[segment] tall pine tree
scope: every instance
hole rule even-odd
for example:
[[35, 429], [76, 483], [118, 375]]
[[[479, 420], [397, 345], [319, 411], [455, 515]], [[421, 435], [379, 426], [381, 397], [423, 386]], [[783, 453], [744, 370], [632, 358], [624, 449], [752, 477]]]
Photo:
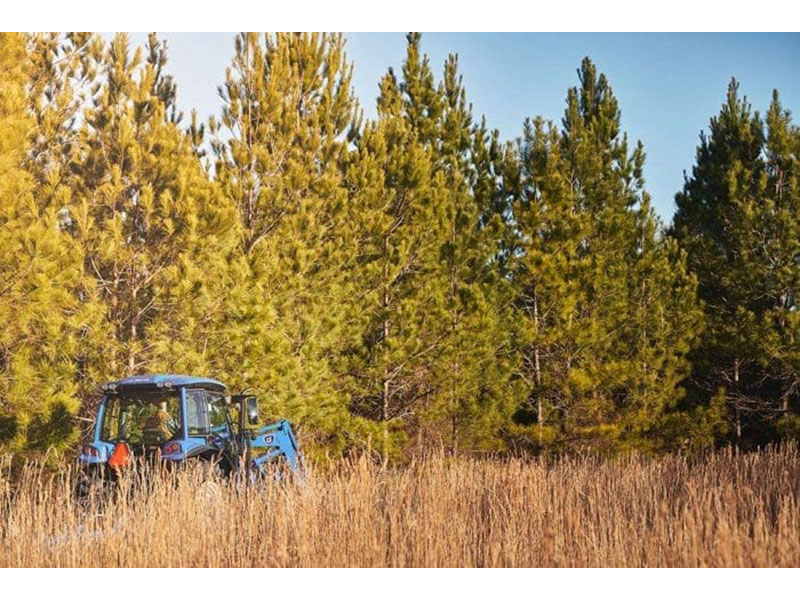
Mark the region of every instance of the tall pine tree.
[[694, 360], [693, 380], [697, 399], [702, 402], [722, 392], [732, 421], [732, 432], [736, 441], [765, 439], [777, 418], [791, 419], [790, 408], [796, 404], [798, 384], [796, 299], [798, 275], [797, 132], [775, 94], [768, 116], [767, 132], [759, 115], [738, 92], [738, 83], [733, 79], [719, 115], [711, 119], [709, 135], [702, 135], [691, 177], [687, 177], [683, 191], [676, 196], [677, 209], [673, 226], [674, 234], [688, 254], [690, 268], [697, 274], [708, 325]]
[[78, 374], [76, 357], [80, 352], [81, 336], [86, 330], [88, 318], [78, 298], [82, 291], [80, 250], [63, 231], [64, 221], [58, 206], [37, 201], [42, 190], [33, 174], [25, 169], [33, 144], [36, 123], [29, 112], [28, 79], [32, 66], [24, 35], [0, 33], [0, 204], [0, 320], [3, 324], [0, 330], [0, 449], [16, 451], [44, 451], [52, 447], [60, 448], [75, 440], [76, 429], [72, 417], [80, 406], [76, 398]]
[[529, 384], [529, 396], [517, 416], [519, 423], [536, 423], [529, 436], [540, 446], [552, 441], [567, 447], [589, 443], [614, 448], [646, 445], [656, 434], [654, 425], [682, 394], [679, 384], [687, 369], [686, 356], [699, 323], [692, 281], [674, 244], [663, 239], [643, 185], [644, 154], [641, 143], [629, 152], [627, 137], [621, 131], [619, 105], [606, 79], [587, 58], [579, 69], [580, 87], [570, 89], [561, 131], [538, 120], [526, 125], [520, 153], [522, 164], [522, 191], [513, 208], [513, 225], [516, 230], [512, 278], [518, 294], [518, 342], [522, 356], [521, 378]]
[[357, 192], [352, 205], [351, 215], [359, 240], [358, 267], [352, 284], [360, 315], [360, 332], [347, 351], [352, 409], [356, 414], [377, 423], [381, 453], [385, 464], [406, 439], [410, 423], [415, 422], [417, 408], [429, 398], [430, 364], [439, 347], [439, 335], [433, 325], [442, 314], [441, 289], [433, 289], [430, 276], [438, 261], [438, 243], [441, 224], [435, 212], [435, 192], [431, 188], [432, 157], [403, 116], [401, 90], [393, 74], [389, 73], [382, 80], [378, 108], [378, 122], [368, 124], [357, 144], [357, 150], [348, 171], [348, 182]]
[[438, 83], [420, 46], [420, 34], [409, 34], [406, 57], [399, 82], [391, 70], [381, 81], [377, 123], [369, 126], [360, 140], [350, 171], [351, 188], [356, 189], [353, 220], [361, 237], [361, 253], [354, 284], [369, 305], [363, 313], [363, 334], [349, 356], [355, 411], [380, 423], [383, 461], [402, 444], [411, 444], [417, 449], [444, 446], [455, 452], [461, 447], [488, 448], [496, 446], [508, 392], [499, 356], [507, 339], [502, 324], [503, 286], [491, 262], [497, 250], [493, 237], [497, 223], [483, 220], [485, 196], [475, 188], [486, 185], [485, 173], [479, 170], [477, 154], [484, 151], [486, 131], [475, 127], [454, 55], [445, 62], [443, 81]]
[[233, 214], [217, 196], [195, 153], [190, 138], [179, 126], [180, 115], [176, 108], [176, 86], [165, 70], [167, 46], [151, 33], [145, 52], [140, 47], [131, 52], [127, 35], [119, 34], [108, 44], [90, 44], [88, 51], [96, 65], [97, 80], [93, 82], [91, 103], [84, 111], [78, 138], [81, 147], [77, 168], [78, 177], [67, 214], [71, 233], [84, 249], [84, 273], [91, 279], [104, 308], [103, 323], [88, 377], [94, 382], [157, 369], [172, 370], [182, 365], [200, 370], [205, 366], [202, 356], [207, 339], [186, 340], [179, 333], [197, 305], [181, 289], [197, 290], [206, 281], [213, 285], [217, 276], [211, 267], [211, 257], [224, 250], [224, 234], [234, 226]]
[[220, 92], [225, 104], [220, 119], [212, 123], [217, 178], [222, 193], [236, 206], [240, 223], [239, 251], [253, 280], [251, 313], [264, 315], [251, 327], [253, 349], [264, 356], [251, 375], [250, 384], [263, 393], [270, 409], [316, 431], [318, 441], [346, 443], [348, 412], [340, 375], [332, 364], [340, 353], [347, 335], [348, 291], [343, 277], [356, 254], [344, 217], [349, 196], [343, 184], [342, 165], [347, 152], [347, 135], [357, 120], [357, 105], [351, 87], [352, 67], [347, 63], [342, 35], [294, 34], [260, 35], [251, 33], [237, 35], [233, 60]]

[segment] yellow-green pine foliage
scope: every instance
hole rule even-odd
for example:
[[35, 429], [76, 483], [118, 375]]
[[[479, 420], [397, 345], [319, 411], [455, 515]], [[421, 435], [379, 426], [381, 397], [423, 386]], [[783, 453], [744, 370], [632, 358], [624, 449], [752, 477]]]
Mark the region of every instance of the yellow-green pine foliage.
[[[36, 123], [30, 138], [31, 142], [25, 164], [36, 180], [36, 201], [40, 209], [58, 210], [61, 217], [60, 224], [61, 231], [73, 238], [76, 226], [74, 205], [78, 200], [75, 193], [80, 183], [82, 153], [83, 149], [78, 124], [85, 103], [90, 99], [91, 87], [97, 76], [97, 67], [91, 48], [97, 48], [102, 40], [88, 33], [40, 33], [31, 35], [28, 45], [31, 63], [29, 82], [30, 111]], [[76, 396], [89, 410], [93, 410], [97, 394], [96, 367], [103, 358], [101, 350], [104, 339], [103, 317], [104, 307], [89, 264], [84, 259], [81, 251], [82, 270], [80, 280], [72, 293], [80, 304], [83, 325], [80, 341], [72, 357], [78, 368]]]
[[[471, 184], [473, 197], [479, 208], [480, 229], [477, 237], [479, 241], [477, 254], [485, 264], [477, 271], [485, 299], [477, 313], [478, 319], [484, 319], [484, 329], [479, 336], [490, 341], [494, 357], [488, 362], [482, 361], [487, 371], [479, 377], [488, 384], [483, 389], [476, 416], [482, 423], [481, 435], [491, 434], [492, 446], [500, 438], [506, 443], [509, 438], [509, 430], [514, 427], [511, 419], [513, 412], [527, 399], [532, 383], [521, 376], [525, 371], [525, 356], [518, 348], [519, 328], [525, 326], [524, 320], [520, 321], [517, 310], [517, 291], [514, 284], [513, 262], [518, 258], [517, 237], [518, 226], [513, 220], [512, 205], [521, 193], [521, 167], [517, 145], [512, 142], [501, 142], [498, 130], [489, 131], [484, 117], [473, 133], [471, 156]], [[503, 423], [498, 431], [497, 423]]]
[[509, 368], [502, 354], [507, 351], [508, 337], [503, 317], [508, 295], [495, 267], [497, 220], [486, 216], [485, 175], [477, 173], [486, 131], [475, 126], [454, 55], [445, 62], [443, 81], [437, 83], [426, 55], [421, 53], [419, 34], [410, 34], [400, 82], [391, 70], [381, 81], [377, 123], [370, 123], [357, 143], [348, 174], [349, 188], [355, 190], [351, 221], [358, 232], [360, 252], [353, 283], [360, 306], [361, 332], [348, 356], [353, 411], [375, 423], [383, 461], [403, 450], [417, 452], [433, 447], [445, 447], [454, 453], [461, 449], [490, 449], [500, 447], [500, 429], [510, 416]]
[[31, 67], [29, 80], [31, 112], [35, 121], [27, 163], [28, 169], [34, 174], [40, 187], [36, 201], [66, 205], [71, 202], [77, 174], [81, 151], [77, 124], [79, 120], [83, 104], [88, 101], [91, 92], [90, 85], [97, 77], [97, 66], [89, 47], [102, 43], [100, 39], [87, 33], [38, 33], [31, 36], [29, 43]]
[[459, 449], [490, 449], [498, 446], [500, 428], [509, 417], [512, 395], [502, 357], [508, 348], [506, 286], [491, 261], [497, 249], [494, 237], [501, 232], [496, 221], [484, 214], [486, 201], [481, 193], [476, 164], [478, 147], [485, 132], [473, 124], [472, 113], [458, 68], [458, 56], [450, 55], [445, 62], [442, 80], [437, 83], [425, 56], [420, 52], [420, 34], [409, 34], [402, 82], [404, 117], [433, 156], [432, 183], [436, 219], [440, 224], [438, 246], [438, 263], [425, 286], [437, 292], [435, 322], [430, 326], [438, 344], [429, 361], [428, 397], [419, 415], [421, 429], [420, 440], [432, 445], [449, 447], [454, 454]]
[[120, 33], [108, 44], [95, 39], [85, 50], [95, 65], [96, 78], [90, 85], [91, 103], [83, 110], [78, 139], [80, 150], [73, 200], [69, 210], [72, 233], [84, 249], [85, 273], [91, 279], [103, 306], [101, 335], [97, 336], [88, 376], [95, 382], [153, 370], [206, 370], [203, 354], [208, 348], [209, 339], [189, 340], [197, 319], [208, 316], [209, 306], [197, 306], [217, 283], [210, 259], [224, 253], [226, 232], [233, 227], [231, 211], [226, 212], [224, 203], [218, 200], [188, 136], [179, 126], [180, 116], [176, 108], [176, 85], [165, 71], [166, 47], [151, 34], [147, 47], [130, 50], [128, 36]]
[[271, 413], [290, 418], [311, 434], [305, 440], [329, 443], [334, 449], [347, 442], [349, 414], [340, 374], [333, 366], [349, 334], [347, 316], [352, 303], [345, 276], [356, 255], [345, 219], [349, 195], [343, 184], [341, 164], [347, 152], [347, 136], [357, 117], [357, 105], [351, 87], [352, 67], [347, 63], [342, 35], [312, 34], [262, 35], [251, 33], [236, 36], [234, 57], [220, 91], [224, 104], [220, 120], [212, 122], [216, 160], [215, 172], [221, 193], [237, 207], [241, 234], [238, 247], [251, 283], [241, 287], [241, 311], [247, 320], [247, 335], [240, 339], [254, 358], [249, 362], [247, 383], [262, 396]]
[[442, 225], [436, 204], [437, 192], [432, 186], [433, 156], [403, 113], [403, 96], [394, 74], [390, 72], [382, 79], [378, 104], [378, 121], [367, 125], [360, 138], [348, 172], [349, 186], [355, 190], [350, 218], [359, 236], [357, 267], [353, 274], [353, 296], [359, 307], [358, 322], [360, 330], [347, 354], [351, 404], [354, 413], [376, 424], [374, 444], [386, 461], [402, 449], [414, 427], [418, 411], [431, 401], [431, 367], [439, 353], [441, 341], [436, 325], [444, 318], [442, 293], [434, 276], [438, 267]]
[[[142, 78], [152, 78], [150, 103], [157, 103], [163, 112], [153, 113], [154, 125], [151, 156], [155, 182], [164, 186], [157, 192], [163, 199], [157, 211], [145, 217], [149, 223], [148, 234], [153, 236], [156, 266], [148, 271], [154, 274], [150, 293], [153, 310], [144, 332], [150, 352], [144, 371], [199, 374], [216, 377], [234, 387], [242, 387], [249, 365], [242, 359], [243, 349], [240, 304], [241, 284], [248, 281], [248, 272], [242, 272], [236, 249], [240, 233], [235, 208], [211, 179], [201, 163], [203, 131], [194, 112], [187, 132], [180, 128], [181, 115], [176, 106], [176, 85], [167, 74], [167, 46], [151, 33], [147, 45], [147, 60]], [[159, 219], [166, 234], [163, 242], [157, 227]], [[157, 249], [162, 242], [168, 249]]]
[[663, 239], [643, 185], [644, 153], [641, 144], [629, 152], [627, 138], [620, 130], [620, 110], [607, 80], [586, 58], [579, 69], [580, 87], [570, 89], [561, 131], [538, 120], [527, 124], [522, 145], [523, 187], [514, 207], [514, 222], [518, 228], [514, 281], [518, 291], [519, 328], [518, 339], [523, 356], [521, 376], [530, 384], [530, 393], [516, 420], [530, 425], [528, 437], [540, 445], [552, 442], [565, 447], [587, 444], [610, 448], [649, 446], [648, 438], [656, 435], [654, 424], [682, 395], [680, 384], [688, 369], [686, 358], [699, 323], [692, 278], [687, 273], [680, 253]]
[[525, 428], [535, 424], [534, 443], [539, 449], [564, 431], [562, 412], [569, 401], [568, 377], [576, 351], [575, 340], [582, 325], [577, 316], [584, 294], [579, 275], [586, 259], [580, 255], [581, 240], [587, 236], [588, 224], [585, 212], [576, 210], [569, 181], [563, 176], [564, 164], [559, 131], [552, 125], [538, 119], [526, 122], [520, 147], [509, 151], [520, 163], [519, 174], [510, 169], [505, 175], [506, 186], [513, 190], [510, 211], [513, 215], [504, 253], [504, 261], [514, 288], [516, 317], [512, 327], [515, 349], [520, 355], [517, 376], [525, 390], [515, 421]]
[[80, 304], [81, 263], [79, 250], [64, 232], [65, 216], [57, 205], [37, 202], [41, 191], [34, 176], [23, 168], [34, 137], [35, 122], [28, 110], [30, 101], [26, 92], [32, 63], [27, 51], [25, 35], [0, 33], [0, 193], [0, 350], [0, 450], [45, 452], [50, 448], [61, 448], [75, 440], [76, 433], [72, 417], [80, 405], [76, 398], [78, 371], [76, 357], [79, 353], [81, 335], [86, 329]]

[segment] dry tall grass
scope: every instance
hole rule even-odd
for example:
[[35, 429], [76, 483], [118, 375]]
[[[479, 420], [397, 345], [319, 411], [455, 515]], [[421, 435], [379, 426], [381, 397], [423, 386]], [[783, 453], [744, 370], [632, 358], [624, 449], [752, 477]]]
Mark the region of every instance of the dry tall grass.
[[158, 482], [150, 493], [121, 497], [99, 513], [80, 509], [71, 502], [67, 474], [51, 477], [30, 467], [16, 486], [0, 482], [0, 566], [428, 566], [800, 566], [800, 454], [796, 445], [749, 454], [724, 451], [691, 461], [682, 457], [566, 460], [556, 462], [513, 460], [500, 461], [432, 458], [387, 473], [364, 462], [338, 465], [335, 469], [310, 473], [305, 484], [273, 485], [265, 491], [238, 492], [234, 485], [221, 484], [214, 494], [202, 494], [188, 477], [176, 482]]

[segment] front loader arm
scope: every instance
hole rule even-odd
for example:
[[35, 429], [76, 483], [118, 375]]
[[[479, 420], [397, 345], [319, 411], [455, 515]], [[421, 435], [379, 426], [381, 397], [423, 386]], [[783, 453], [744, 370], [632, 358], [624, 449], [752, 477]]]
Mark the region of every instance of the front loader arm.
[[284, 420], [247, 432], [249, 449], [262, 451], [250, 461], [259, 470], [264, 471], [268, 463], [275, 458], [282, 455], [285, 459], [292, 472], [299, 474], [301, 470], [301, 455], [298, 444], [290, 423]]

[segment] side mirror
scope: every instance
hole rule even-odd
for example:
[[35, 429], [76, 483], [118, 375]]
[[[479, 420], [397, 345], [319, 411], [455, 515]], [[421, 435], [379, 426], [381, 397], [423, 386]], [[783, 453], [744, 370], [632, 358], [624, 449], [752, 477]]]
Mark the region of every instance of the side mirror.
[[258, 402], [257, 397], [251, 396], [246, 399], [246, 404], [245, 409], [246, 413], [247, 421], [249, 425], [258, 425], [260, 421]]

